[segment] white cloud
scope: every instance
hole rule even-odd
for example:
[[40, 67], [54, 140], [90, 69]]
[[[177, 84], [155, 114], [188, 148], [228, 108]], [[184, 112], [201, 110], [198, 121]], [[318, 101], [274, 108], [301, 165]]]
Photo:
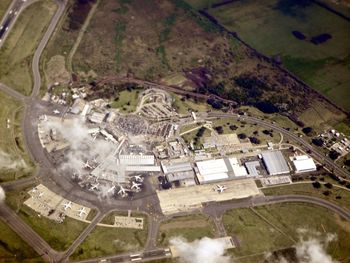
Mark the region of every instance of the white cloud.
[[199, 240], [196, 240], [190, 243], [181, 237], [177, 237], [170, 240], [170, 244], [176, 248], [176, 250], [179, 254], [180, 261], [184, 263], [229, 263], [233, 261], [227, 256], [224, 256], [225, 250], [225, 242], [216, 239], [212, 239], [205, 237]]
[[15, 170], [19, 169], [26, 168], [26, 164], [23, 159], [19, 159], [19, 160], [14, 158], [5, 152], [4, 153], [1, 149], [0, 151], [0, 169], [6, 169]]
[[0, 203], [2, 203], [5, 199], [5, 192], [1, 186], [0, 187]]

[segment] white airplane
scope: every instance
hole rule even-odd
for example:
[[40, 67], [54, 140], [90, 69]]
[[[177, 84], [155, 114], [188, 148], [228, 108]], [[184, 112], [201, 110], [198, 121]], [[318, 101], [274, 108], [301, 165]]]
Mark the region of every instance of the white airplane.
[[44, 194], [44, 192], [40, 192], [38, 196], [39, 198], [43, 196]]
[[60, 114], [60, 111], [56, 109], [52, 111], [54, 112], [52, 113], [56, 114]]
[[120, 189], [117, 194], [120, 195], [125, 196], [127, 191], [129, 191], [129, 189], [127, 189], [120, 185], [120, 187], [119, 185]]
[[132, 184], [131, 189], [140, 190], [140, 186], [143, 185], [135, 182], [132, 182]]
[[89, 164], [88, 159], [85, 164], [83, 161], [83, 165], [85, 166], [83, 166], [84, 168], [93, 169], [93, 167]]
[[144, 178], [138, 175], [133, 176], [131, 177], [134, 178], [136, 182], [143, 182]]
[[32, 189], [32, 193], [34, 193], [38, 191], [37, 187], [33, 187]]
[[99, 185], [99, 183], [95, 183], [97, 184], [92, 184], [90, 188], [91, 191], [96, 190], [97, 190], [97, 189]]
[[217, 185], [216, 191], [220, 194], [224, 192], [227, 188], [226, 186]]
[[64, 205], [63, 203], [64, 210], [66, 210], [70, 208], [72, 208], [72, 203], [70, 200], [68, 203], [67, 201]]
[[85, 211], [85, 207], [83, 207], [79, 209], [78, 212], [78, 216], [81, 217], [82, 217], [83, 214], [87, 215], [86, 214], [88, 213]]
[[116, 186], [114, 185], [109, 189], [108, 188], [107, 193], [113, 192], [116, 188]]

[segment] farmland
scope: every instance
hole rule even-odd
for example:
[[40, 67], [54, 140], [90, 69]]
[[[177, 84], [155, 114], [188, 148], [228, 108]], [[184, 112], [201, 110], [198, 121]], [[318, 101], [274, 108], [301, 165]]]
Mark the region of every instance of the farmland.
[[[349, 223], [345, 221], [336, 215], [324, 208], [306, 204], [287, 203], [259, 207], [252, 209], [247, 208], [243, 209], [237, 209], [229, 211], [224, 214], [223, 220], [227, 233], [235, 235], [240, 242], [240, 249], [235, 249], [230, 252], [235, 258], [246, 257], [247, 260], [249, 256], [263, 255], [267, 251], [271, 251], [285, 249], [299, 244], [302, 239], [318, 238], [320, 240], [325, 239], [330, 235], [336, 235], [337, 239], [330, 242], [325, 247], [327, 251], [332, 257], [340, 262], [347, 262], [349, 259], [349, 252], [350, 244], [347, 237], [349, 234]], [[251, 260], [241, 262], [257, 262], [251, 258]], [[267, 262], [276, 262], [272, 260]]]
[[[237, 32], [238, 36], [260, 52], [281, 61], [283, 65], [310, 85], [343, 108], [350, 110], [350, 104], [348, 99], [350, 95], [348, 84], [350, 80], [350, 72], [349, 68], [350, 62], [350, 35], [348, 30], [350, 22], [341, 17], [310, 1], [291, 1], [269, 0], [255, 1], [250, 0], [246, 1], [238, 1], [212, 9], [208, 11], [224, 26], [232, 31]], [[331, 38], [322, 43], [312, 42], [315, 37], [323, 34], [329, 34]]]

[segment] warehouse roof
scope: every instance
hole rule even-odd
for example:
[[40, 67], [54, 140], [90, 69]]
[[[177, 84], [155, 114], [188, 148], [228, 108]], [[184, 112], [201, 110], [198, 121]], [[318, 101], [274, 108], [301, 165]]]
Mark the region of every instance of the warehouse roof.
[[287, 163], [281, 151], [266, 151], [261, 154], [265, 165], [269, 174], [272, 175], [276, 175], [280, 174], [289, 173], [289, 168]]
[[297, 156], [293, 161], [293, 163], [295, 167], [297, 172], [301, 172], [314, 171], [316, 170], [316, 166], [312, 158], [306, 155], [302, 155], [304, 156]]
[[170, 173], [174, 173], [187, 171], [191, 171], [192, 169], [192, 167], [190, 163], [188, 162], [181, 162], [183, 163], [178, 163], [166, 165], [162, 163], [162, 167], [163, 171], [165, 174]]

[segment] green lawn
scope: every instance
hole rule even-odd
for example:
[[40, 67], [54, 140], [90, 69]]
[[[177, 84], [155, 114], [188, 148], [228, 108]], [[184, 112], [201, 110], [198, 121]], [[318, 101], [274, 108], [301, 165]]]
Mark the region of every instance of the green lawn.
[[8, 226], [4, 222], [0, 220], [0, 262], [25, 262], [29, 263], [40, 262], [44, 262], [40, 256], [25, 242]]
[[169, 244], [169, 240], [174, 237], [178, 237], [180, 236], [186, 239], [190, 242], [205, 237], [214, 237], [215, 233], [215, 228], [212, 221], [206, 217], [202, 215], [192, 215], [188, 216], [177, 217], [168, 221], [163, 222], [160, 226], [160, 229], [158, 235], [157, 243], [161, 246], [165, 246]]
[[[244, 133], [248, 137], [254, 137], [258, 138], [261, 142], [260, 145], [266, 144], [266, 142], [272, 142], [277, 143], [281, 140], [280, 134], [273, 131], [271, 132], [272, 136], [264, 134], [263, 131], [267, 129], [261, 126], [248, 123], [246, 123], [243, 121], [236, 121], [235, 119], [231, 118], [222, 118], [220, 119], [216, 119], [210, 120], [213, 122], [212, 126], [214, 128], [218, 126], [222, 126], [223, 128], [224, 134], [234, 133], [239, 134]], [[235, 125], [236, 129], [232, 130], [230, 127], [231, 125]], [[255, 135], [254, 132], [258, 132]]]
[[[148, 225], [147, 220], [145, 217], [144, 225], [144, 229], [140, 230], [135, 229], [119, 228], [113, 228], [109, 227], [97, 226], [77, 249], [71, 257], [71, 259], [76, 260], [80, 260], [90, 258], [99, 257], [126, 252], [135, 252], [143, 249], [145, 245], [147, 240], [148, 230]], [[106, 218], [102, 221], [106, 223], [110, 221], [111, 217]], [[115, 214], [110, 215], [114, 216]]]
[[211, 108], [207, 103], [203, 102], [197, 102], [192, 99], [188, 99], [182, 100], [183, 97], [174, 93], [171, 93], [172, 96], [174, 100], [173, 102], [173, 106], [179, 114], [188, 114], [190, 110], [191, 111], [200, 112], [205, 112], [209, 110]]
[[[302, 237], [314, 237], [325, 240], [327, 233], [332, 234], [336, 234], [338, 239], [329, 243], [327, 251], [332, 257], [341, 262], [347, 262], [350, 258], [350, 241], [348, 237], [350, 233], [350, 224], [336, 215], [324, 208], [308, 204], [288, 203], [258, 207], [254, 210], [266, 220], [264, 220], [250, 209], [237, 209], [226, 212], [223, 218], [224, 224], [229, 235], [235, 235], [238, 239], [240, 243], [240, 248], [229, 251], [236, 257], [258, 254], [286, 248], [297, 244]], [[304, 236], [300, 233], [300, 229], [305, 229], [307, 234]], [[243, 262], [254, 262], [249, 260]]]
[[138, 100], [138, 96], [141, 90], [136, 88], [137, 89], [128, 90], [124, 90], [118, 93], [117, 98], [110, 104], [112, 108], [116, 108], [120, 109], [120, 112], [126, 113], [130, 113], [135, 111], [137, 106]]
[[0, 3], [0, 21], [2, 20], [3, 16], [7, 10], [10, 5], [12, 1], [10, 0], [1, 0]]
[[52, 248], [58, 251], [63, 251], [69, 247], [72, 243], [87, 226], [87, 224], [83, 222], [67, 217], [66, 218], [63, 223], [57, 223], [42, 216], [40, 218], [35, 211], [28, 207], [22, 203], [30, 196], [26, 193], [35, 186], [33, 185], [23, 189], [18, 189], [10, 191], [6, 193], [6, 202], [12, 209], [16, 211], [21, 218], [49, 244]]
[[[350, 191], [345, 190], [334, 187], [332, 189], [328, 189], [323, 186], [319, 189], [315, 189], [312, 185], [308, 183], [306, 184], [291, 184], [277, 187], [273, 187], [262, 189], [263, 193], [266, 195], [283, 195], [294, 194], [312, 196], [318, 197], [334, 203], [349, 210], [350, 212]], [[328, 196], [326, 196], [322, 193], [327, 190], [328, 190], [332, 193]], [[341, 196], [341, 199], [336, 199], [336, 196]]]
[[0, 51], [0, 81], [26, 95], [30, 95], [32, 88], [32, 71], [31, 67], [32, 57], [38, 44], [42, 37], [44, 32], [57, 8], [57, 6], [54, 1], [46, 0], [41, 0], [32, 4], [22, 12], [11, 31], [3, 46]]
[[[302, 8], [296, 1], [264, 0], [258, 1], [248, 0], [246, 1], [235, 1], [230, 4], [210, 10], [211, 14], [230, 30], [237, 32], [240, 37], [259, 51], [269, 56], [279, 56], [285, 66], [300, 77], [314, 88], [341, 106], [349, 110], [350, 106], [349, 100], [350, 92], [348, 85], [350, 78], [350, 52], [349, 48], [350, 44], [349, 22], [344, 19], [309, 1], [304, 1], [308, 5]], [[311, 37], [326, 33], [330, 34], [332, 38], [323, 44], [315, 45], [309, 41]], [[292, 31], [300, 31], [306, 36], [306, 40], [299, 40], [293, 36]]]
[[[0, 182], [13, 180], [30, 175], [33, 171], [33, 164], [31, 161], [24, 148], [23, 140], [21, 130], [21, 124], [23, 112], [23, 108], [22, 104], [1, 92], [0, 93], [0, 103], [2, 106], [0, 112]], [[10, 120], [9, 127], [7, 121], [7, 120]]]

